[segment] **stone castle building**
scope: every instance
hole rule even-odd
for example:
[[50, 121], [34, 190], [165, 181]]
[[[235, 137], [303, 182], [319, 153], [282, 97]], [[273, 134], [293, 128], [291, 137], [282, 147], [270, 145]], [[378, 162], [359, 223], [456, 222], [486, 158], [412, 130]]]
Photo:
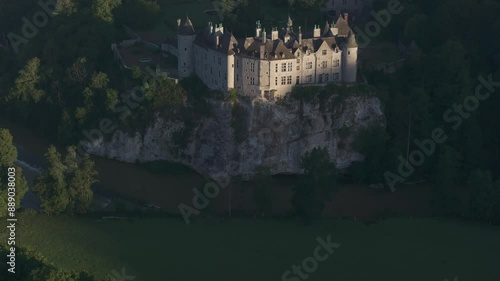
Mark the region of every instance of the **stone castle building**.
[[196, 32], [188, 16], [184, 21], [178, 20], [178, 29], [176, 55], [178, 56], [178, 74], [181, 79], [195, 74], [210, 88], [226, 92], [235, 88], [239, 94], [248, 96], [272, 98], [280, 97], [291, 91], [295, 85], [335, 83], [349, 84], [356, 82], [357, 72], [358, 46], [354, 35], [348, 23], [348, 14], [338, 17], [337, 23], [326, 23], [322, 29], [318, 24], [314, 26], [312, 32], [302, 32], [301, 27], [294, 29], [292, 19], [288, 18], [287, 27], [282, 29], [274, 28], [269, 32], [262, 28], [260, 22], [256, 23], [255, 36], [242, 39], [235, 38], [231, 32], [225, 32], [223, 24], [215, 25], [210, 23], [201, 32]]

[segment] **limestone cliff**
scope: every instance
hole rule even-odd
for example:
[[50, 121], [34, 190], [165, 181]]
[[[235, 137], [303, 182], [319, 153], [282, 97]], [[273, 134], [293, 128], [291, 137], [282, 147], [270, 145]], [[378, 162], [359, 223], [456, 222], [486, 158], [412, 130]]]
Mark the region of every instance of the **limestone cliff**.
[[[250, 176], [259, 167], [268, 168], [273, 174], [286, 173], [300, 173], [300, 162], [302, 155], [315, 147], [327, 147], [333, 160], [339, 169], [347, 167], [354, 161], [362, 161], [364, 157], [352, 149], [352, 143], [360, 129], [373, 125], [384, 125], [385, 121], [380, 102], [374, 95], [360, 94], [340, 97], [336, 94], [322, 101], [318, 98], [309, 103], [289, 98], [276, 103], [261, 99], [249, 100], [240, 102], [244, 109], [240, 115], [243, 125], [236, 128], [233, 122], [233, 105], [229, 102], [209, 100], [214, 109], [211, 117], [200, 120], [193, 130], [188, 142], [183, 148], [179, 148], [171, 137], [186, 125], [180, 120], [174, 121], [166, 120], [160, 117], [142, 134], [137, 133], [132, 137], [121, 131], [115, 132], [110, 141], [95, 142], [89, 153], [126, 162], [145, 162], [157, 160], [167, 160], [182, 163], [205, 175], [210, 175], [218, 172], [231, 170], [234, 175]], [[235, 133], [245, 136], [236, 142]]]

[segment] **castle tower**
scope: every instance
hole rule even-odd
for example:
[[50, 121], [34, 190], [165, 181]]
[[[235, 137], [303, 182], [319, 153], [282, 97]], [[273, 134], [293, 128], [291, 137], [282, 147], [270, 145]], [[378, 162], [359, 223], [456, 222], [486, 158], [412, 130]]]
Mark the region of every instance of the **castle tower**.
[[[180, 79], [188, 77], [194, 73], [194, 42], [196, 37], [196, 33], [192, 24], [188, 16], [185, 21], [179, 25], [177, 38], [178, 44], [178, 73]], [[180, 20], [177, 21], [180, 22]]]
[[346, 41], [342, 47], [342, 81], [345, 83], [356, 83], [357, 77], [357, 65], [358, 45], [354, 34], [351, 30]]
[[287, 27], [287, 31], [290, 32], [293, 30], [293, 22], [289, 14], [288, 16]]

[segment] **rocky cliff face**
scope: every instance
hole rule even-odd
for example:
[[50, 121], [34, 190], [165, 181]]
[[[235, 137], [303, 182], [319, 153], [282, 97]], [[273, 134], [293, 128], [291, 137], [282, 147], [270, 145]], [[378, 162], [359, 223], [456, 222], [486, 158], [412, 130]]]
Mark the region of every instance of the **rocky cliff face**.
[[[241, 102], [244, 108], [239, 113], [242, 126], [232, 125], [233, 106], [230, 102], [210, 101], [214, 109], [211, 117], [199, 120], [185, 148], [179, 148], [172, 139], [173, 135], [185, 126], [184, 122], [165, 120], [159, 117], [142, 135], [138, 133], [132, 137], [121, 131], [114, 132], [111, 141], [95, 141], [89, 152], [93, 154], [126, 162], [165, 160], [182, 163], [205, 175], [210, 175], [223, 171], [244, 176], [250, 176], [260, 167], [270, 169], [272, 174], [289, 173], [300, 173], [300, 162], [302, 155], [316, 147], [327, 147], [331, 158], [339, 168], [346, 168], [354, 161], [362, 161], [364, 157], [352, 149], [353, 141], [360, 130], [370, 125], [384, 125], [385, 121], [380, 102], [375, 96], [360, 94], [341, 98], [335, 95], [322, 102], [317, 98], [311, 104], [289, 98], [277, 103], [259, 99]], [[238, 144], [236, 134], [243, 135]]]

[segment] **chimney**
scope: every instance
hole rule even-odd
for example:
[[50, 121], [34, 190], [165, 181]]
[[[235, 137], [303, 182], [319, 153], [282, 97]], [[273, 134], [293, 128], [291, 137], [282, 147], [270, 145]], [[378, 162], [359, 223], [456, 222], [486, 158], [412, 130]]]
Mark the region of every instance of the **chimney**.
[[349, 15], [346, 11], [344, 14], [344, 18], [347, 23], [349, 24], [348, 17], [349, 19]]
[[273, 41], [279, 39], [279, 33], [277, 27], [273, 27], [272, 29], [271, 40]]
[[265, 30], [266, 29], [263, 29], [262, 34], [262, 43], [266, 43], [267, 41], [267, 34]]
[[221, 22], [220, 24], [216, 24], [215, 28], [215, 32], [219, 32], [224, 33], [224, 28]]
[[178, 29], [180, 27], [181, 23], [181, 19], [177, 19], [177, 23]]
[[220, 40], [219, 35], [215, 35], [215, 47], [218, 48], [220, 44]]
[[298, 41], [299, 44], [302, 44], [302, 37], [301, 26], [299, 26]]
[[332, 23], [330, 30], [334, 36], [337, 36], [338, 34], [338, 28], [333, 26], [335, 25]]
[[319, 25], [315, 25], [314, 27], [313, 36], [315, 38], [320, 37], [321, 35], [321, 31]]
[[261, 37], [262, 28], [261, 27], [260, 21], [257, 21], [256, 24], [256, 34], [255, 36], [256, 38]]
[[260, 47], [260, 59], [264, 59], [265, 58], [264, 54], [265, 56], [265, 47], [266, 46], [262, 45]]

